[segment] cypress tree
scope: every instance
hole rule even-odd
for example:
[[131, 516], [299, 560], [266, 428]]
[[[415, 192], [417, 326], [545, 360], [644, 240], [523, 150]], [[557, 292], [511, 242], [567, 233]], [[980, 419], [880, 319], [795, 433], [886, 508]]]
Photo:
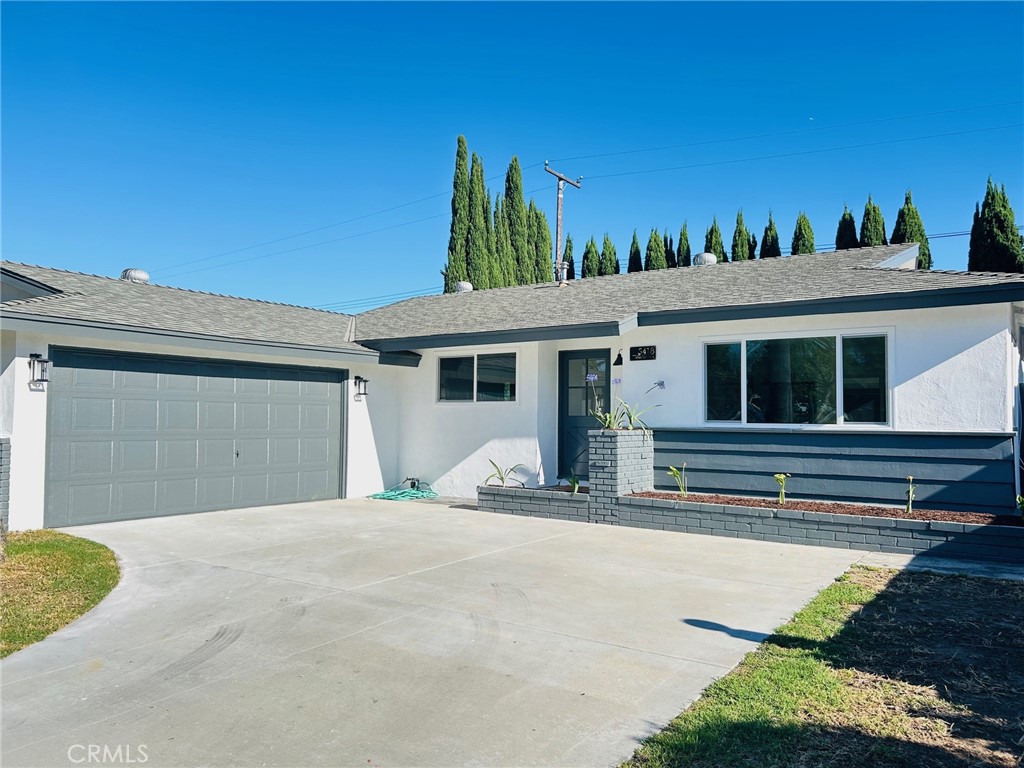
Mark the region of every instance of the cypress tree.
[[704, 251], [716, 255], [719, 262], [726, 262], [729, 260], [725, 250], [720, 229], [717, 223], [717, 217], [713, 217], [713, 224], [706, 230]]
[[733, 261], [740, 261], [749, 259], [749, 233], [745, 226], [742, 211], [741, 209], [737, 214], [731, 249], [731, 256]]
[[976, 271], [1015, 272], [1024, 271], [1024, 252], [1022, 252], [1022, 239], [1015, 223], [1015, 215], [1004, 187], [997, 188], [989, 177], [985, 196], [971, 234], [971, 248], [968, 259], [969, 270]]
[[563, 256], [563, 260], [567, 263], [566, 274], [566, 280], [572, 280], [576, 279], [576, 275], [575, 266], [573, 258], [573, 241], [571, 235], [567, 234]]
[[592, 236], [587, 242], [585, 246], [582, 269], [582, 278], [597, 277], [600, 273], [600, 259], [596, 243]]
[[494, 288], [507, 286], [502, 266], [497, 257], [496, 246], [496, 235], [494, 227], [492, 200], [490, 190], [486, 188], [485, 193], [484, 219], [486, 226], [486, 231], [488, 255], [488, 261], [490, 269], [490, 286]]
[[535, 254], [529, 250], [529, 222], [523, 194], [522, 175], [518, 158], [514, 155], [506, 172], [504, 205], [513, 257], [516, 262], [516, 277], [515, 284], [522, 285], [532, 282]]
[[842, 250], [856, 248], [860, 245], [858, 237], [855, 219], [845, 204], [844, 211], [838, 224], [835, 240], [836, 250]]
[[879, 246], [888, 244], [885, 231], [884, 219], [879, 206], [873, 202], [870, 194], [865, 207], [861, 225], [859, 242], [861, 247]]
[[751, 231], [750, 236], [748, 255], [748, 259], [753, 260], [757, 258], [757, 247], [758, 245], [756, 235]]
[[680, 232], [680, 238], [677, 250], [677, 264], [681, 267], [687, 267], [691, 266], [691, 252], [688, 237], [687, 223], [684, 222]]
[[600, 255], [599, 270], [599, 275], [611, 275], [619, 273], [618, 263], [615, 246], [610, 239], [609, 235], [605, 233]]
[[646, 270], [667, 269], [667, 263], [664, 245], [662, 238], [656, 229], [652, 229], [647, 246], [644, 268]]
[[919, 244], [919, 254], [917, 262], [917, 269], [931, 269], [932, 263], [929, 244], [923, 223], [918, 210], [912, 201], [911, 191], [907, 190], [903, 207], [899, 210], [890, 241], [893, 245], [911, 242]]
[[444, 293], [454, 292], [457, 282], [468, 279], [466, 252], [466, 245], [469, 223], [469, 191], [470, 181], [468, 167], [468, 151], [466, 139], [462, 134], [457, 137], [457, 147], [451, 206], [452, 214], [446, 266], [442, 273], [444, 277]]
[[[976, 202], [969, 242], [968, 263], [968, 271], [979, 271], [983, 268], [978, 263], [981, 257], [981, 224], [980, 205]], [[991, 177], [988, 183], [991, 187]]]
[[549, 282], [554, 279], [553, 256], [553, 242], [550, 227], [543, 211], [536, 207], [531, 199], [531, 207], [535, 212], [535, 243], [536, 261], [535, 274], [537, 283]]
[[666, 229], [666, 233], [663, 238], [667, 267], [669, 268], [673, 268], [677, 267], [677, 259], [674, 247], [674, 240], [668, 235]]
[[475, 152], [471, 157], [470, 176], [469, 203], [470, 215], [466, 250], [468, 279], [478, 291], [491, 288], [491, 277], [492, 273], [485, 210], [487, 204], [482, 162]]
[[516, 272], [517, 268], [509, 236], [508, 223], [504, 208], [503, 196], [499, 194], [496, 199], [494, 213], [495, 256], [494, 261], [497, 266], [501, 276], [501, 285], [509, 286], [518, 284]]
[[643, 271], [643, 265], [640, 247], [636, 230], [634, 230], [633, 236], [630, 248], [627, 271], [631, 273], [636, 272]]
[[812, 254], [815, 252], [814, 235], [809, 219], [804, 212], [799, 212], [794, 232], [791, 249], [791, 255], [804, 254]]
[[764, 230], [761, 246], [760, 258], [774, 258], [781, 257], [781, 249], [776, 225], [773, 219], [772, 211], [770, 209], [768, 223]]

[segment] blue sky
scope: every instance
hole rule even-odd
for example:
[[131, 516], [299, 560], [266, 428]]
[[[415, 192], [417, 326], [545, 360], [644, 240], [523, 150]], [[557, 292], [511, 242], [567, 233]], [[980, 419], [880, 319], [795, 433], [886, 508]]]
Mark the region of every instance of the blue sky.
[[[554, 183], [541, 166], [545, 159], [570, 176], [584, 175], [583, 189], [566, 192], [565, 225], [577, 244], [608, 231], [624, 259], [635, 227], [644, 241], [652, 226], [677, 234], [685, 219], [696, 248], [715, 214], [728, 244], [739, 207], [758, 239], [771, 207], [786, 247], [798, 210], [809, 214], [819, 245], [831, 243], [845, 202], [859, 218], [869, 192], [882, 207], [889, 232], [909, 186], [930, 234], [966, 231], [988, 175], [1004, 185], [1024, 224], [1024, 3], [567, 4], [143, 3], [4, 3], [2, 8], [3, 172], [4, 258], [115, 276], [127, 265], [147, 269], [156, 283], [359, 312], [385, 295], [436, 290], [447, 247], [450, 190], [456, 135], [465, 133], [497, 192], [512, 154], [524, 164], [524, 181], [554, 225]], [[933, 239], [936, 268], [965, 269], [967, 237]]]

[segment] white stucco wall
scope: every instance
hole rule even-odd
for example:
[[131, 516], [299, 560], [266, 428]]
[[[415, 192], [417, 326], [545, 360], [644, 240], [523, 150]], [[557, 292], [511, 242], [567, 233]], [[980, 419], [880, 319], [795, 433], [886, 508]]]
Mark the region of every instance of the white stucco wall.
[[4, 331], [2, 335], [4, 368], [0, 380], [0, 391], [4, 399], [0, 412], [4, 417], [2, 427], [11, 439], [10, 526], [13, 531], [43, 527], [46, 448], [46, 406], [48, 385], [38, 389], [29, 387], [28, 355], [35, 352], [47, 355], [50, 345], [88, 348], [149, 354], [159, 354], [287, 365], [348, 369], [351, 377], [358, 373], [371, 380], [370, 395], [361, 402], [353, 402], [351, 388], [345, 391], [349, 401], [347, 443], [345, 447], [347, 496], [365, 496], [398, 483], [398, 409], [403, 369], [369, 363], [328, 362], [296, 354], [259, 354], [198, 349], [172, 344], [112, 341], [106, 338]]
[[[476, 486], [492, 471], [488, 458], [505, 467], [522, 462], [529, 467], [528, 484], [555, 483], [557, 470], [557, 367], [559, 350], [609, 348], [612, 360], [621, 348], [625, 364], [611, 373], [623, 382], [613, 389], [613, 396], [655, 407], [642, 417], [651, 427], [678, 428], [706, 427], [703, 421], [703, 346], [706, 341], [738, 338], [878, 331], [889, 335], [891, 414], [890, 425], [813, 426], [809, 429], [871, 429], [906, 432], [1008, 433], [1014, 429], [1014, 393], [1017, 371], [1008, 304], [936, 309], [832, 315], [637, 328], [620, 337], [613, 337], [420, 351], [424, 356], [418, 369], [409, 369], [403, 402], [400, 457], [401, 473], [419, 475], [444, 495], [474, 496]], [[438, 356], [512, 350], [519, 354], [518, 397], [515, 403], [437, 403]], [[657, 360], [629, 362], [629, 346], [657, 346]], [[665, 389], [648, 390], [658, 381], [665, 381]]]

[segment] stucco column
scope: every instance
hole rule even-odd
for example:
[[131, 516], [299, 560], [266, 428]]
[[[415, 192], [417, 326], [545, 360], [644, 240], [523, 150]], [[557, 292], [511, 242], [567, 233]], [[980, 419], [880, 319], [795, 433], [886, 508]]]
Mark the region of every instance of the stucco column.
[[590, 521], [608, 524], [618, 524], [617, 497], [630, 493], [653, 490], [654, 472], [653, 468], [654, 454], [653, 435], [649, 430], [589, 430], [589, 455]]

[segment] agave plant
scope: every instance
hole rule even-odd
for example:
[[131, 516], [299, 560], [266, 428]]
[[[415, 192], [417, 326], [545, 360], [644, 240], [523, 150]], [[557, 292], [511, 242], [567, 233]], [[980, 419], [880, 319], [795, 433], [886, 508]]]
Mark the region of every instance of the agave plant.
[[792, 476], [788, 473], [778, 473], [774, 475], [775, 481], [779, 484], [780, 488], [778, 500], [778, 503], [780, 507], [785, 505], [785, 494], [786, 480]]
[[680, 494], [685, 498], [687, 495], [687, 487], [685, 473], [686, 464], [684, 461], [679, 468], [670, 465], [667, 474], [674, 478], [679, 488]]
[[506, 487], [509, 482], [517, 482], [524, 488], [525, 484], [522, 480], [515, 476], [520, 469], [525, 469], [525, 465], [521, 464], [517, 464], [505, 469], [502, 468], [492, 460], [488, 462], [494, 467], [495, 471], [486, 478], [483, 483], [486, 487], [493, 478], [500, 482], [501, 487]]

